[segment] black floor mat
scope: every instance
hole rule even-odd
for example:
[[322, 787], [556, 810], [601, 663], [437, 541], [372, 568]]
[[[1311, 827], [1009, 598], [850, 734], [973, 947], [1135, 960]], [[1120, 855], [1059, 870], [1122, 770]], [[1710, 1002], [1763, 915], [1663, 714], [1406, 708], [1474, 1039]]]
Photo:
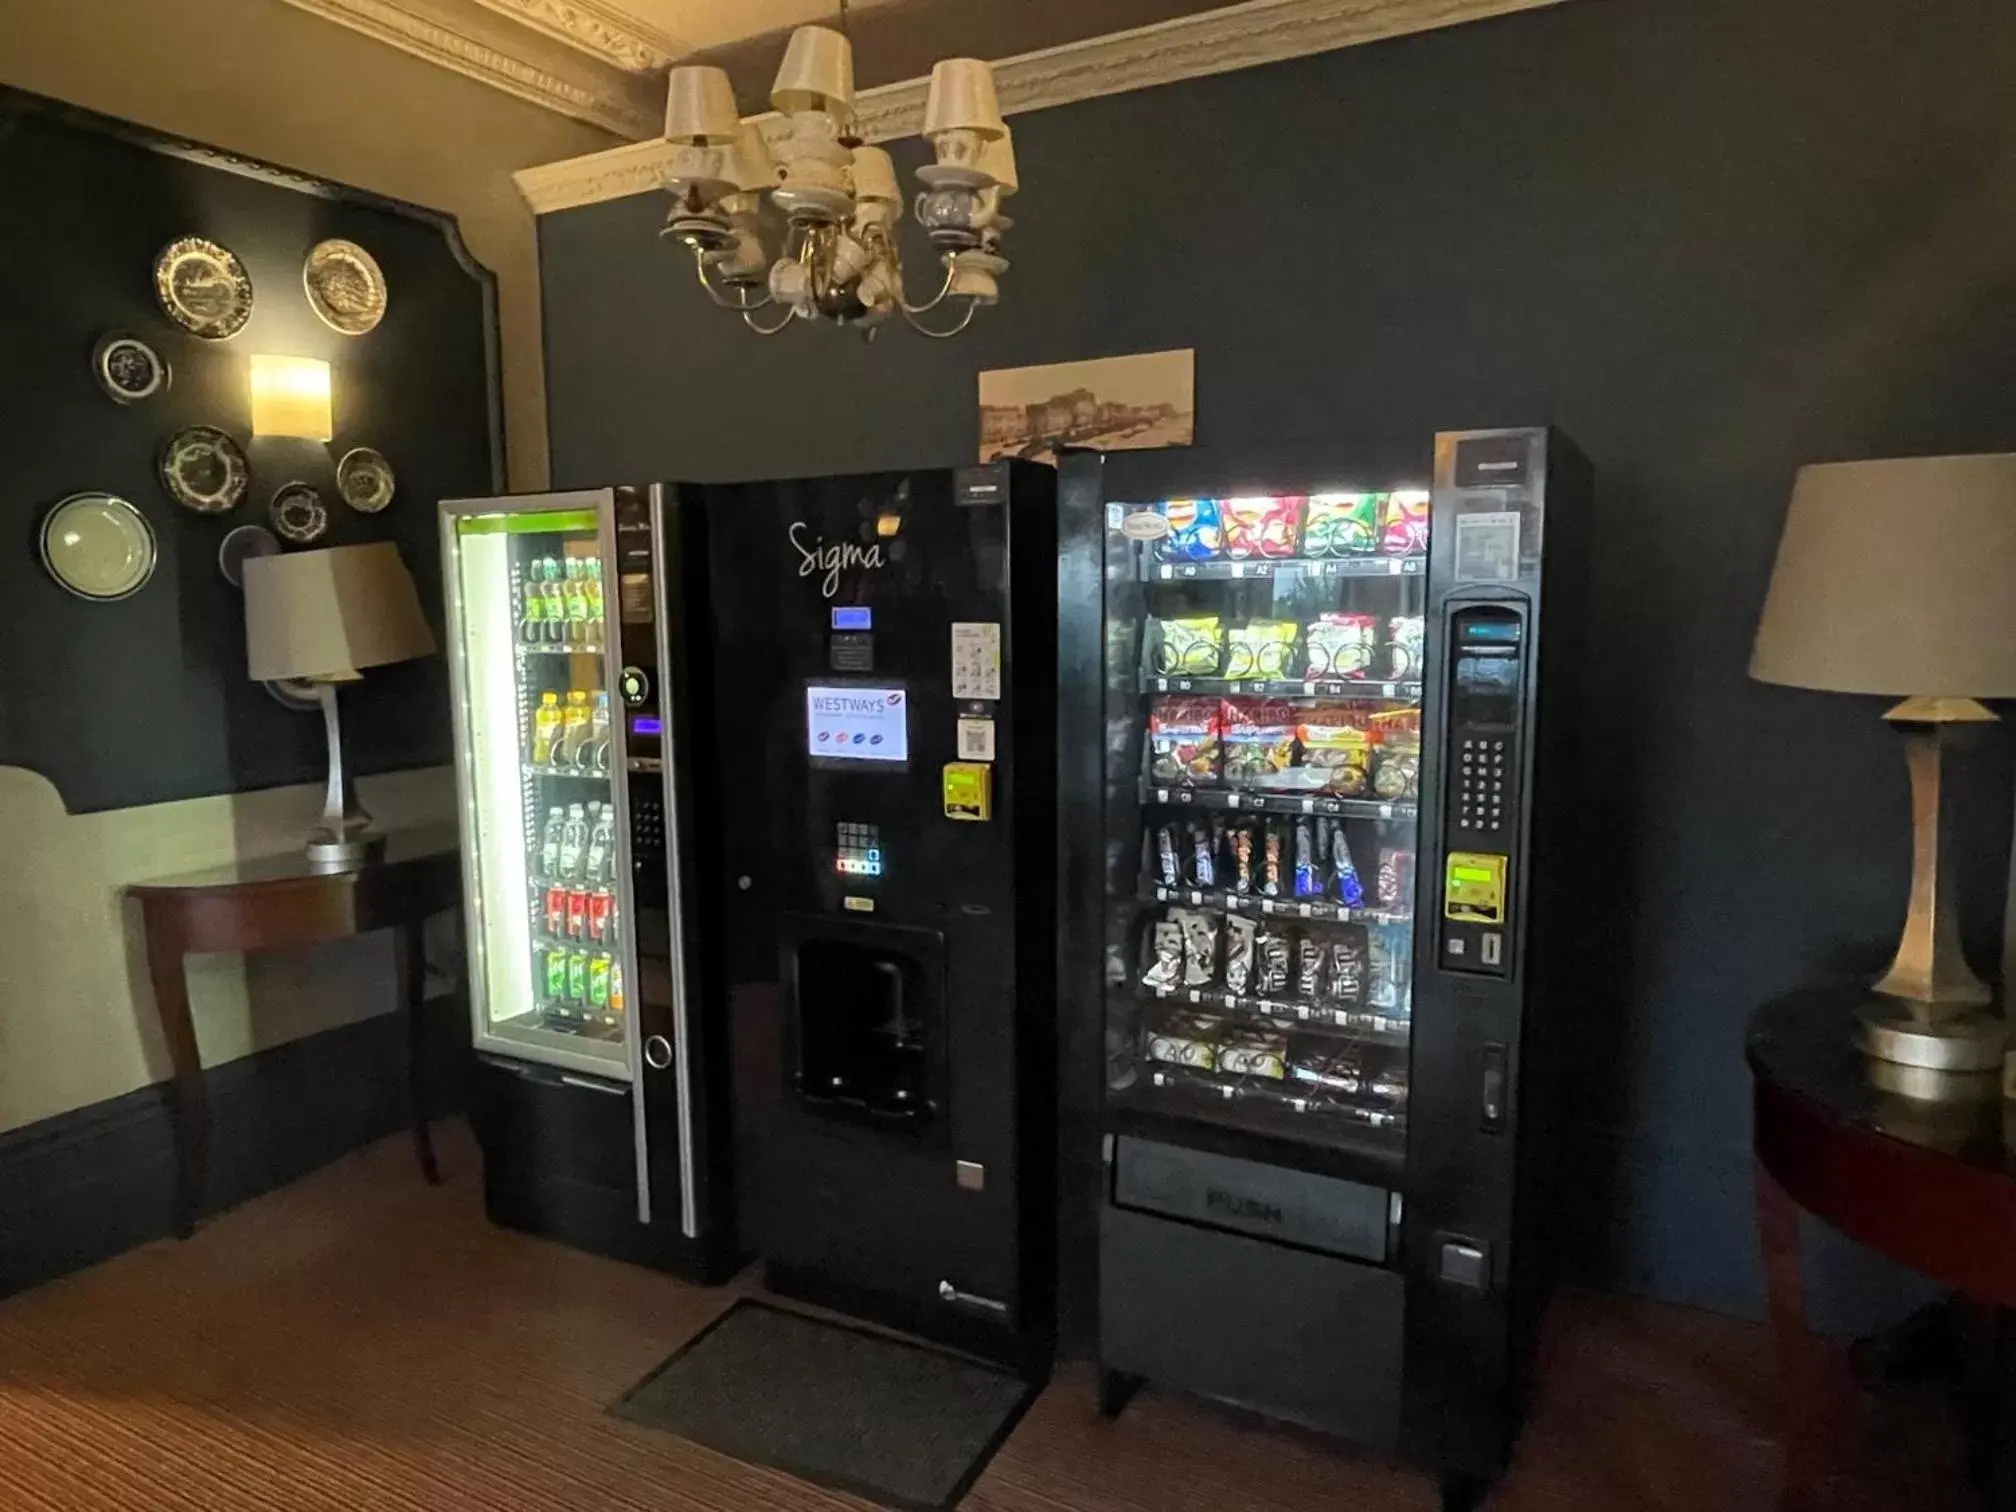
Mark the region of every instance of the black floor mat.
[[672, 1433], [740, 1460], [766, 1465], [898, 1508], [946, 1509], [956, 1506], [1040, 1389], [1000, 1370], [922, 1346], [743, 1299], [675, 1353], [611, 1409], [620, 1418]]

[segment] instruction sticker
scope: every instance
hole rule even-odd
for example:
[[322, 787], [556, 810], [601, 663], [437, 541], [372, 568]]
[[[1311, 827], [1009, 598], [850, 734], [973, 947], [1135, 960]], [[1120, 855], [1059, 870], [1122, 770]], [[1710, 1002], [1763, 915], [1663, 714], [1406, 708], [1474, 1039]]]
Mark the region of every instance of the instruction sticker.
[[991, 717], [960, 717], [957, 722], [957, 751], [959, 759], [966, 762], [991, 762], [996, 760], [995, 723]]
[[1001, 628], [999, 622], [954, 622], [951, 627], [952, 649], [952, 693], [955, 700], [999, 700], [1001, 696]]

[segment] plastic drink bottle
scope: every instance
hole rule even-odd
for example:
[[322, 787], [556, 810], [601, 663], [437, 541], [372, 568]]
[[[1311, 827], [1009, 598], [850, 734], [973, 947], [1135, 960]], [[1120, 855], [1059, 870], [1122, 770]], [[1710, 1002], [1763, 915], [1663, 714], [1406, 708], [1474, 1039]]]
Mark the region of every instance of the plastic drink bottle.
[[586, 950], [577, 948], [569, 953], [567, 959], [567, 997], [569, 1002], [576, 1005], [584, 1005], [587, 997], [589, 962], [589, 955]]
[[572, 882], [578, 878], [588, 835], [588, 827], [583, 806], [577, 803], [569, 806], [560, 846], [557, 875], [560, 880]]
[[556, 1004], [564, 1001], [566, 996], [568, 969], [568, 953], [565, 947], [560, 945], [549, 945], [544, 954], [544, 996], [547, 1002]]
[[542, 589], [542, 564], [536, 559], [525, 567], [521, 586], [523, 603], [522, 638], [528, 644], [538, 643], [544, 639], [545, 606]]
[[613, 806], [605, 806], [594, 823], [587, 846], [586, 861], [583, 872], [583, 880], [591, 884], [611, 880], [610, 872], [614, 848], [614, 821]]
[[542, 563], [545, 639], [549, 644], [564, 642], [566, 627], [566, 613], [562, 580], [562, 569], [559, 560], [548, 557]]
[[608, 1005], [611, 1012], [617, 1014], [624, 1013], [626, 1006], [621, 962], [612, 960], [610, 971]]
[[590, 719], [588, 741], [576, 763], [584, 769], [606, 773], [609, 767], [610, 731], [610, 707], [608, 691], [602, 690], [595, 694]]
[[581, 558], [570, 556], [565, 559], [562, 587], [566, 621], [562, 639], [570, 646], [579, 647], [588, 642], [587, 600], [586, 595], [584, 564]]
[[531, 735], [531, 761], [536, 766], [550, 765], [555, 759], [555, 741], [561, 730], [563, 715], [557, 692], [549, 691], [541, 695], [540, 703], [534, 711]]
[[602, 1012], [608, 1009], [611, 968], [611, 960], [607, 954], [599, 953], [592, 957], [588, 967], [587, 986], [588, 1005], [596, 1011]]
[[549, 808], [542, 833], [540, 853], [540, 874], [549, 881], [558, 876], [558, 865], [566, 814], [563, 806], [555, 805]]
[[561, 733], [553, 758], [553, 765], [572, 767], [579, 765], [581, 751], [586, 743], [590, 722], [588, 697], [585, 691], [575, 690], [568, 693], [562, 718]]
[[591, 557], [584, 561], [584, 588], [588, 626], [588, 638], [592, 641], [600, 640], [605, 610], [602, 577], [602, 564], [599, 557]]

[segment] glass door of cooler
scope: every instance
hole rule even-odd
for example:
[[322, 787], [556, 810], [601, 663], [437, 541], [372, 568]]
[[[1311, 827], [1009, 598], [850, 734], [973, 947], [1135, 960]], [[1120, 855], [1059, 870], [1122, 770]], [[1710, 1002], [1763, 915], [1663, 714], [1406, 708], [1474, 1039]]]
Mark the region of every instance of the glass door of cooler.
[[1211, 499], [1146, 499], [1108, 506], [1107, 708], [1113, 720], [1107, 807], [1107, 1090], [1109, 1105], [1398, 1160], [1404, 1157], [1407, 1116], [1429, 493], [1426, 489]]
[[603, 591], [613, 549], [611, 495], [592, 493], [445, 504], [442, 523], [447, 582], [477, 1049], [621, 1079], [634, 1076], [627, 991], [636, 971], [627, 940], [629, 827], [622, 786], [623, 732], [611, 706], [614, 599]]

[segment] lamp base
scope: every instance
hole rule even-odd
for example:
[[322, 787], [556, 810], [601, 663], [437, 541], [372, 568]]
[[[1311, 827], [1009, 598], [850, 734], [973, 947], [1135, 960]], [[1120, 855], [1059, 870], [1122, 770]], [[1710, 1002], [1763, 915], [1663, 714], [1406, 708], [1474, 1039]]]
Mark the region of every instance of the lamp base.
[[383, 835], [369, 832], [339, 837], [325, 832], [318, 832], [307, 840], [304, 850], [310, 864], [315, 870], [336, 872], [358, 869], [382, 855], [386, 841]]
[[[2008, 1047], [2008, 1027], [1998, 1015], [1981, 1009], [1949, 1014], [1934, 1021], [1898, 999], [1871, 997], [1855, 1010], [1855, 1042], [1858, 1049], [1874, 1059], [1938, 1074], [1997, 1072]], [[1894, 1089], [1909, 1095], [1915, 1095], [1901, 1086]]]

